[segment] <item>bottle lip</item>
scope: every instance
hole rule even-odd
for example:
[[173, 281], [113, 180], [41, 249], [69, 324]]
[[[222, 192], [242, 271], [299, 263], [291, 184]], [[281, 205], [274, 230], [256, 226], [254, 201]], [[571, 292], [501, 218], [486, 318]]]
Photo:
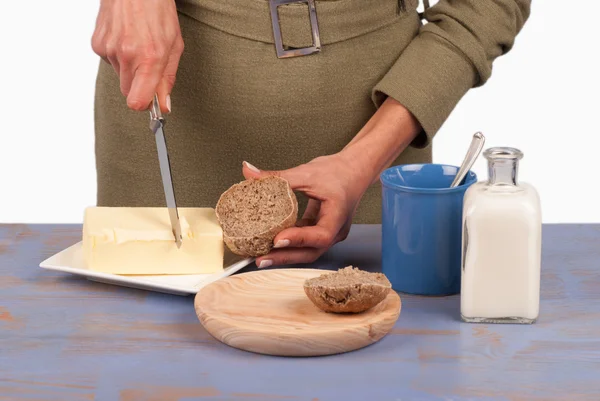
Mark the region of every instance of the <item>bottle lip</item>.
[[497, 160], [501, 159], [508, 160], [519, 160], [523, 158], [523, 152], [518, 149], [511, 147], [494, 147], [486, 149], [483, 153], [484, 157], [489, 160]]

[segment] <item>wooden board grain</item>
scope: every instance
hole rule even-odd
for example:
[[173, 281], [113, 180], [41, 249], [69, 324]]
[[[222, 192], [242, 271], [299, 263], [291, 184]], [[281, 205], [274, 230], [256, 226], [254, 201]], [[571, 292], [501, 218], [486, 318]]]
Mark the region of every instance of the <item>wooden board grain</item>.
[[343, 353], [359, 349], [379, 341], [391, 330], [399, 316], [401, 308], [401, 300], [397, 293], [391, 291], [383, 301], [371, 309], [359, 314], [337, 314], [323, 312], [310, 301], [303, 290], [303, 284], [306, 279], [318, 276], [329, 271], [314, 269], [280, 269], [250, 272], [226, 278], [212, 284], [200, 290], [195, 299], [195, 309], [201, 323], [211, 335], [220, 341], [235, 348], [258, 353], [281, 356], [319, 356]]

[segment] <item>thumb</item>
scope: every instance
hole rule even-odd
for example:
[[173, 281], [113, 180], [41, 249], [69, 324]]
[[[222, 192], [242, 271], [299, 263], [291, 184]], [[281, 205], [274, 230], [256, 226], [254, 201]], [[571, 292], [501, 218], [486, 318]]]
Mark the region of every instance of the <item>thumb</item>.
[[170, 92], [172, 87], [165, 78], [162, 78], [157, 88], [157, 95], [159, 99], [159, 103], [162, 113], [171, 113], [171, 101]]
[[265, 174], [266, 172], [259, 170], [257, 167], [245, 161], [242, 164], [242, 172], [245, 179], [256, 179], [265, 177], [269, 174]]
[[280, 177], [288, 181], [293, 190], [302, 189], [305, 185], [304, 173], [301, 166], [286, 170], [273, 171], [261, 170], [244, 160], [242, 171], [245, 179], [253, 179], [264, 178], [270, 176], [275, 176]]
[[157, 94], [159, 98], [162, 113], [171, 113], [171, 94], [175, 83], [178, 66], [180, 58], [180, 53], [175, 53], [170, 55], [169, 59], [160, 82], [157, 88]]

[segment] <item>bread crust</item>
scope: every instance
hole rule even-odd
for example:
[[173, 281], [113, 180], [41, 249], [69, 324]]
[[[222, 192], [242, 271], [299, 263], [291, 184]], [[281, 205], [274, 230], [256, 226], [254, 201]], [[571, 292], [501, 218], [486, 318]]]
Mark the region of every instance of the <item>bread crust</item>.
[[[280, 177], [272, 176], [263, 178], [246, 180], [233, 185], [221, 195], [215, 208], [216, 217], [219, 223], [223, 228], [223, 240], [232, 253], [245, 257], [258, 257], [268, 254], [272, 249], [274, 245], [273, 241], [276, 235], [285, 229], [295, 226], [297, 221], [298, 209], [298, 201], [288, 181]], [[226, 217], [219, 213], [221, 203], [234, 191], [242, 184], [248, 182], [260, 181], [262, 180], [279, 180], [286, 184], [287, 192], [287, 200], [291, 203], [292, 209], [288, 215], [280, 222], [268, 229], [252, 236], [232, 236], [227, 233], [225, 229], [224, 221]]]
[[[326, 312], [335, 313], [360, 313], [372, 308], [384, 300], [391, 289], [391, 284], [387, 278], [381, 273], [369, 273], [349, 266], [344, 269], [307, 280], [304, 284], [304, 290], [309, 299], [320, 309]], [[324, 279], [330, 280], [335, 279], [336, 275], [340, 277], [344, 276], [346, 279], [354, 274], [355, 282], [336, 285], [328, 285], [323, 283]], [[369, 276], [373, 279], [364, 282], [360, 279]]]

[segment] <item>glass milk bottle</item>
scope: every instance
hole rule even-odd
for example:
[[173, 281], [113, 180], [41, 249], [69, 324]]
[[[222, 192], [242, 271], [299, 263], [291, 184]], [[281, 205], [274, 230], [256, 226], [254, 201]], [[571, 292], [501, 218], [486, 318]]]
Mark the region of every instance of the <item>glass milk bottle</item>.
[[461, 295], [461, 314], [463, 321], [477, 323], [534, 323], [539, 313], [541, 253], [541, 207], [538, 193], [533, 186], [518, 181], [518, 165], [524, 154], [519, 149], [499, 147], [487, 149], [483, 154], [488, 161], [488, 181], [475, 183], [466, 191], [463, 202], [463, 213]]

